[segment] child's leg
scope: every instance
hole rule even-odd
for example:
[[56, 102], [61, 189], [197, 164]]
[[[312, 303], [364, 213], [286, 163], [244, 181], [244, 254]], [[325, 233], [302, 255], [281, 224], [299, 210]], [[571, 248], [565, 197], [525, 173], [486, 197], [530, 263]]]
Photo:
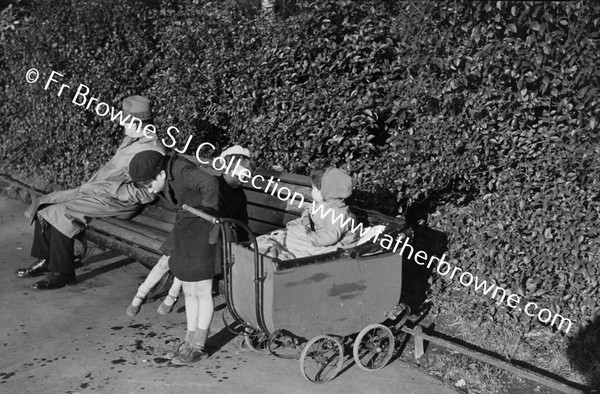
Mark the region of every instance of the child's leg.
[[204, 349], [209, 329], [214, 313], [214, 304], [212, 294], [212, 279], [197, 282], [196, 293], [198, 300], [198, 308], [197, 312], [198, 316], [196, 332], [192, 343], [194, 348], [199, 349]]
[[[186, 313], [188, 330], [195, 330], [191, 340], [191, 347], [188, 348], [182, 345], [177, 354], [172, 360], [172, 364], [189, 364], [206, 358], [209, 354], [205, 349], [205, 344], [214, 309], [214, 305], [212, 301], [212, 279], [196, 282], [182, 282], [186, 303]], [[187, 301], [193, 299], [195, 300], [195, 305], [191, 302]], [[193, 297], [189, 292], [193, 291]]]
[[186, 317], [187, 329], [190, 331], [195, 331], [198, 324], [198, 299], [196, 295], [196, 286], [197, 282], [182, 282], [182, 288], [184, 293], [185, 299], [185, 305]]
[[140, 286], [130, 305], [127, 309], [127, 314], [130, 316], [135, 316], [139, 311], [141, 304], [146, 296], [151, 290], [169, 270], [169, 256], [163, 255], [150, 272], [145, 280]]
[[173, 283], [169, 291], [168, 296], [172, 298], [173, 299], [177, 299], [182, 288], [182, 283], [179, 279], [175, 278], [174, 279]]
[[174, 359], [188, 355], [192, 350], [192, 345], [197, 323], [197, 299], [194, 294], [193, 294], [196, 282], [183, 282], [175, 277], [174, 284], [170, 290], [177, 287], [177, 295], [182, 287], [184, 292], [186, 309], [186, 316], [187, 328], [185, 337], [183, 341], [177, 344], [174, 350], [167, 353], [165, 357], [170, 359]]
[[165, 315], [171, 312], [172, 308], [178, 297], [182, 287], [182, 283], [179, 279], [175, 278], [167, 296], [157, 309], [157, 312], [162, 315]]

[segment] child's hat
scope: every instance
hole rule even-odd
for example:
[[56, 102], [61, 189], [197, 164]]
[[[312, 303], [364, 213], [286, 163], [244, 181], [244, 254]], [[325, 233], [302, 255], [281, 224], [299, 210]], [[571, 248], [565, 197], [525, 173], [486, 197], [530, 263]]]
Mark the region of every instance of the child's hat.
[[352, 194], [353, 184], [353, 178], [345, 172], [339, 169], [330, 167], [324, 173], [321, 183], [321, 194], [324, 200], [333, 199], [344, 199], [348, 197]]
[[160, 173], [163, 169], [166, 157], [157, 151], [151, 150], [145, 150], [134, 155], [129, 164], [129, 174], [133, 182], [145, 181], [153, 178]]
[[239, 154], [244, 155], [250, 158], [251, 158], [251, 154], [249, 150], [239, 145], [235, 145], [233, 146], [228, 148], [223, 151], [220, 155], [221, 158], [224, 158], [229, 155], [235, 154]]

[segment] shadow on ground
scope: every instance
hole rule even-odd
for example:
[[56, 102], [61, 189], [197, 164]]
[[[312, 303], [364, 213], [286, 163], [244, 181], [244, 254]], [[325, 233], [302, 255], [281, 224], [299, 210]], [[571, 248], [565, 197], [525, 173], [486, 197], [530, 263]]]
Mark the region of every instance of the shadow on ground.
[[[411, 309], [412, 313], [422, 317], [426, 314], [429, 307], [425, 302], [427, 298], [427, 293], [430, 287], [430, 279], [434, 268], [427, 268], [427, 264], [423, 265], [417, 264], [414, 260], [414, 256], [418, 251], [422, 251], [426, 253], [429, 260], [433, 256], [440, 257], [447, 251], [447, 237], [445, 233], [422, 226], [415, 226], [413, 229], [413, 236], [410, 243], [414, 250], [412, 253], [408, 247], [404, 250], [403, 257], [403, 289], [400, 301], [408, 305]], [[412, 254], [412, 258], [408, 257]]]
[[597, 392], [600, 387], [600, 316], [596, 316], [592, 322], [583, 328], [579, 330], [569, 342], [567, 348], [567, 356], [572, 367], [584, 376], [590, 389], [595, 388], [596, 390], [587, 392]]
[[125, 258], [118, 261], [104, 265], [95, 269], [87, 271], [87, 272], [77, 275], [77, 282], [82, 283], [90, 279], [98, 276], [105, 273], [110, 272], [131, 264], [136, 263], [134, 259], [129, 258]]

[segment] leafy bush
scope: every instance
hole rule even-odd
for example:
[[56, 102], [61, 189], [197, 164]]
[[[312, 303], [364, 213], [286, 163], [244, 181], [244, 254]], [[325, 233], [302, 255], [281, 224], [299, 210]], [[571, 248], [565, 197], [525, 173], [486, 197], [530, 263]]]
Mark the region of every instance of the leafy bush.
[[[41, 1], [30, 4], [31, 20], [3, 38], [3, 59], [5, 66], [0, 116], [5, 122], [2, 129], [3, 147], [9, 160], [8, 168], [13, 171], [33, 174], [64, 187], [77, 185], [112, 156], [122, 133], [114, 123], [96, 115], [92, 106], [88, 112], [71, 102], [80, 83], [91, 88], [90, 95], [119, 109], [122, 99], [145, 88], [149, 82], [148, 73], [152, 66], [153, 40], [145, 31], [156, 21], [156, 12], [140, 4], [125, 5], [117, 1], [99, 2], [87, 1], [74, 8], [69, 2]], [[65, 76], [55, 78], [71, 87], [58, 97], [59, 84], [53, 84], [45, 91], [44, 86], [52, 70]], [[38, 68], [41, 75], [36, 84], [26, 84], [25, 73], [32, 67]]]
[[[84, 1], [74, 10], [68, 2], [33, 2], [27, 9], [33, 19], [3, 33], [0, 115], [4, 170], [41, 177], [65, 187], [78, 184], [111, 155], [122, 133], [115, 124], [71, 103], [72, 93], [58, 98], [55, 90], [44, 91], [42, 81], [29, 86], [23, 76], [30, 67], [61, 72], [73, 90], [80, 82], [90, 87], [94, 96], [116, 107], [129, 94], [147, 94], [157, 102], [159, 132], [164, 138], [168, 126], [178, 127], [177, 148], [182, 149], [191, 136], [188, 152], [192, 154], [202, 141], [221, 147], [233, 141], [249, 145], [261, 167], [281, 166], [288, 171], [306, 174], [314, 166], [333, 165], [350, 168], [358, 181], [360, 190], [380, 196], [364, 202], [393, 214], [399, 206], [410, 211], [425, 199], [437, 210], [428, 223], [450, 234], [450, 255], [466, 270], [510, 288], [579, 323], [590, 320], [600, 310], [596, 258], [599, 252], [597, 221], [598, 169], [599, 7], [595, 2], [343, 1], [296, 2], [293, 15], [271, 21], [245, 15], [249, 6], [231, 2], [164, 1], [135, 3]], [[516, 311], [497, 310], [490, 318], [530, 326]], [[481, 314], [488, 306], [474, 306], [474, 313]], [[441, 282], [435, 290], [443, 293]]]

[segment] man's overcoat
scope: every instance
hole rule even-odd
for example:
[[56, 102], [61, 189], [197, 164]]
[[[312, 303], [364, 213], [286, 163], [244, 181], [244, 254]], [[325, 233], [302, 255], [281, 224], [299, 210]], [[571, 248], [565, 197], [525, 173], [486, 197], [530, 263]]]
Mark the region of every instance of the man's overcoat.
[[139, 209], [141, 204], [150, 203], [156, 197], [147, 191], [135, 187], [131, 182], [128, 172], [129, 162], [135, 154], [145, 150], [155, 150], [165, 155], [165, 149], [161, 142], [154, 136], [147, 137], [141, 134], [128, 133], [119, 147], [113, 158], [93, 175], [89, 181], [74, 189], [53, 192], [40, 198], [32, 209], [31, 221], [35, 220], [36, 214], [68, 237], [72, 237], [84, 229], [84, 224], [94, 217], [128, 217], [134, 215]]

